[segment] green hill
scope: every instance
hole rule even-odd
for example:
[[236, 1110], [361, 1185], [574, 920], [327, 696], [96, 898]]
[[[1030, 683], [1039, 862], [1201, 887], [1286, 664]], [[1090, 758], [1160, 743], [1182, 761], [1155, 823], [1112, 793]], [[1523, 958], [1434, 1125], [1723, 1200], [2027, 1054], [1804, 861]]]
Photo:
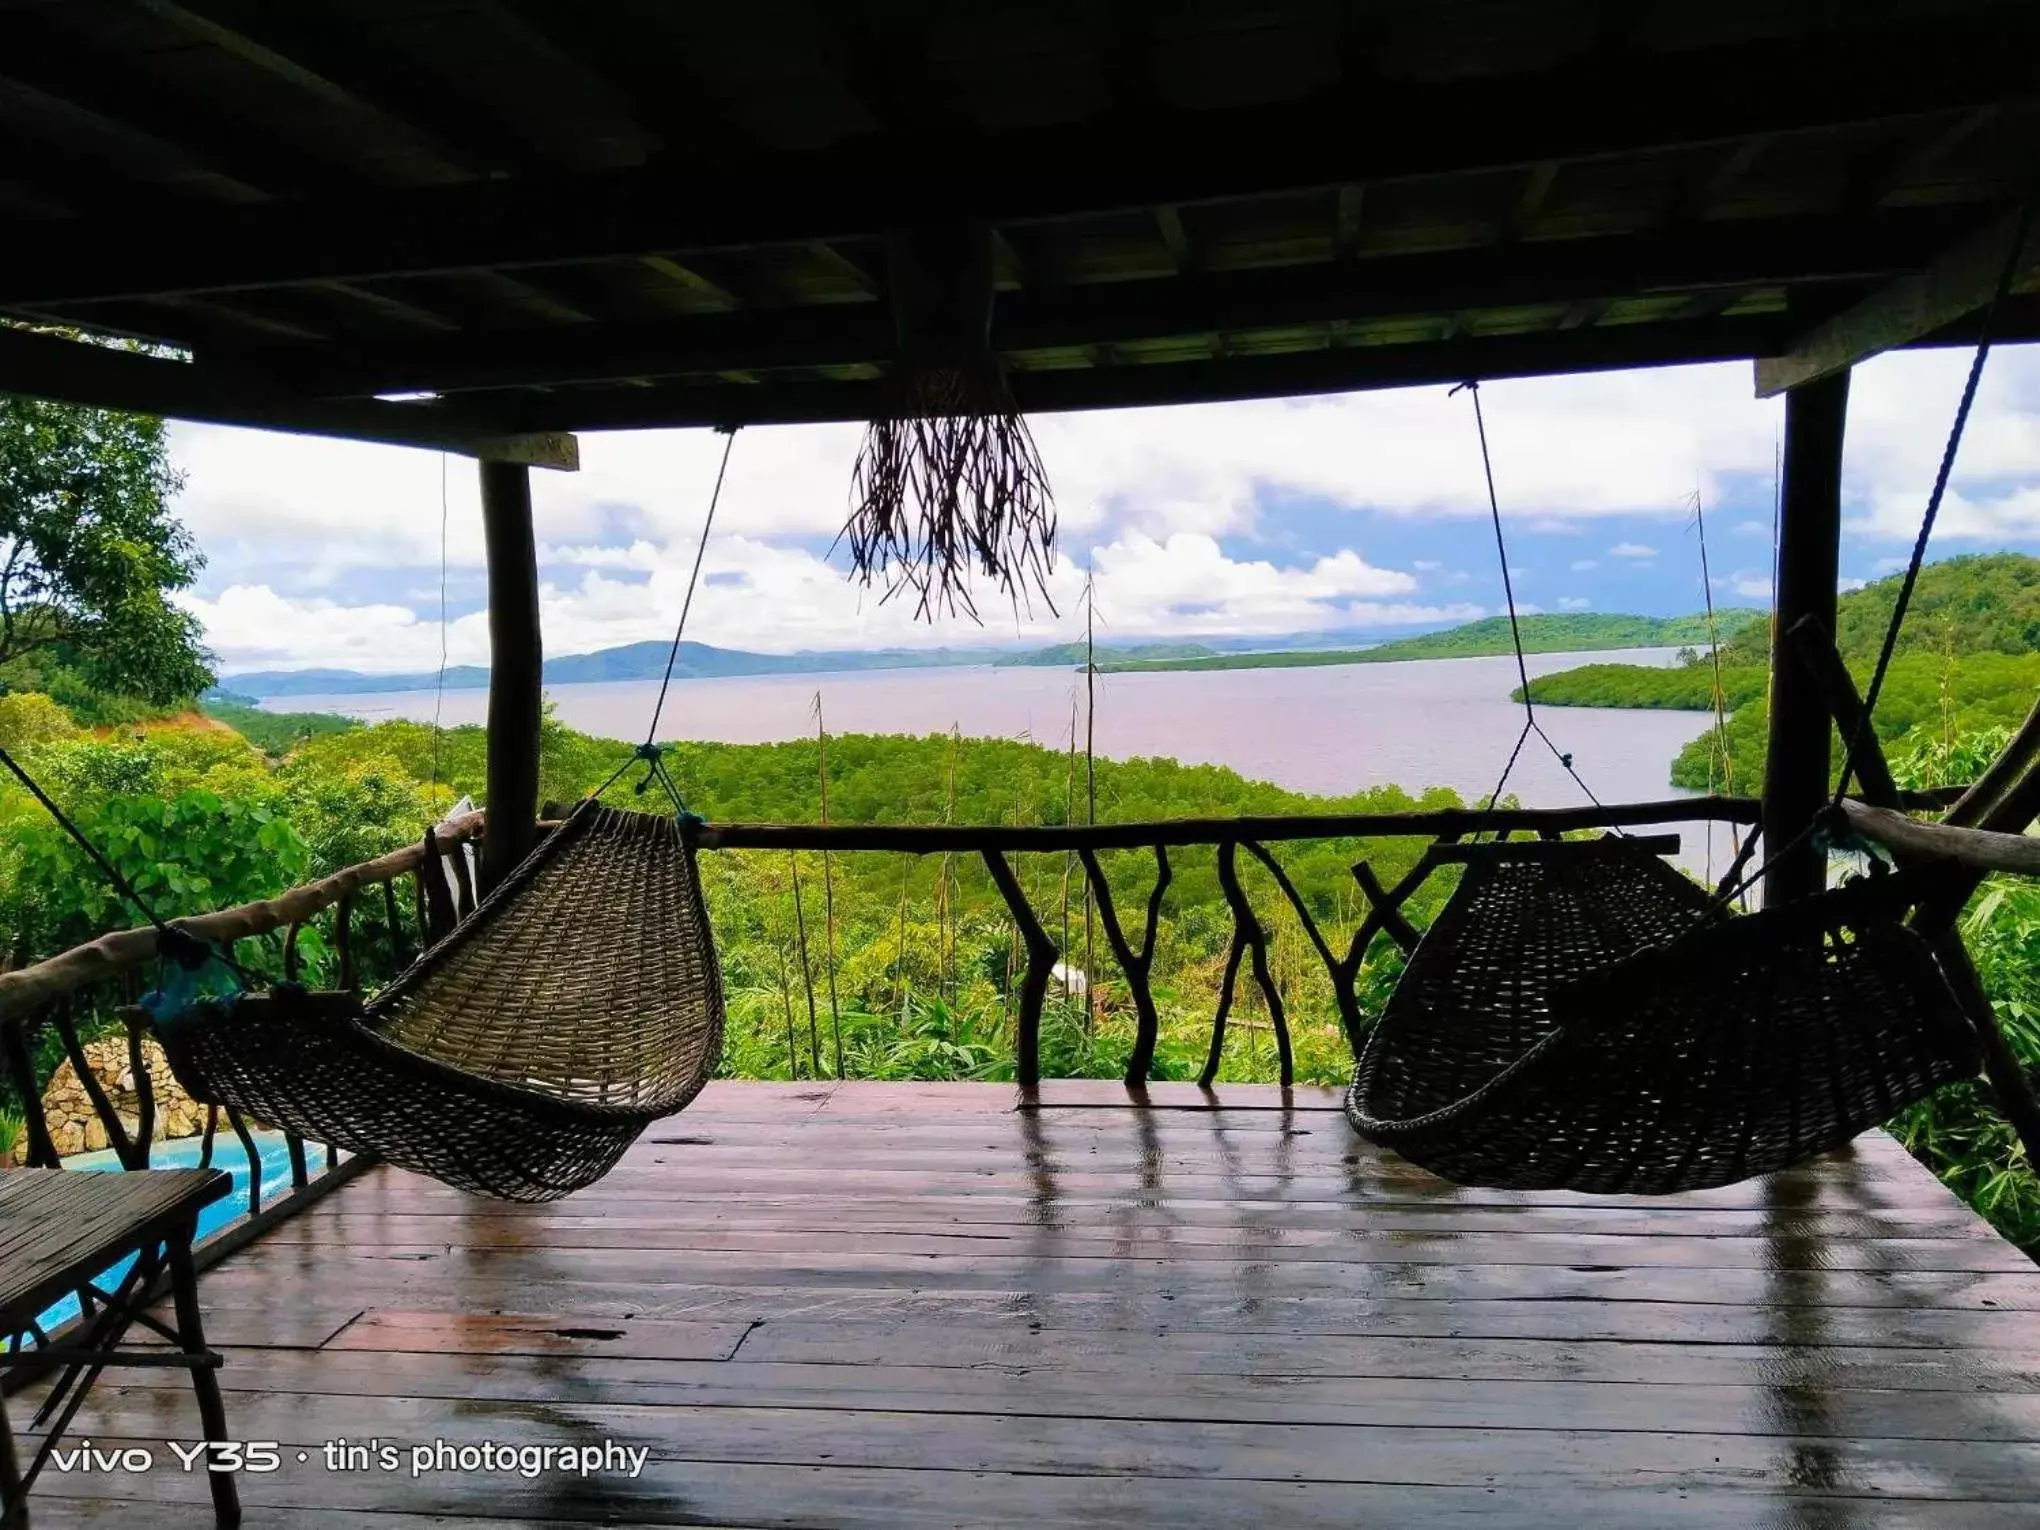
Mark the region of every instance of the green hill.
[[[2010, 552], [1956, 557], [1926, 566], [1921, 573], [1878, 711], [1879, 738], [1896, 741], [1917, 726], [1959, 731], [2016, 726], [2040, 692], [2040, 559]], [[1543, 705], [1709, 710], [1714, 671], [1709, 654], [1695, 651], [1684, 664], [1667, 669], [1615, 664], [1586, 665], [1539, 679], [1532, 685], [1533, 698]], [[1768, 622], [1746, 623], [1721, 649], [1722, 685], [1728, 709], [1728, 777], [1743, 791], [1762, 778], [1770, 636]], [[1902, 582], [1894, 575], [1841, 597], [1837, 607], [1837, 643], [1860, 685], [1866, 685]], [[1711, 729], [1682, 750], [1672, 769], [1673, 784], [1704, 790], [1723, 779], [1720, 745]]]
[[[1099, 663], [1100, 672], [1236, 669], [1325, 666], [1503, 655], [1513, 651], [1507, 616], [1483, 618], [1448, 629], [1390, 641], [1366, 649], [1240, 653], [1178, 658], [1148, 658]], [[1660, 618], [1625, 614], [1565, 613], [1528, 615], [1519, 618], [1524, 650], [1529, 653], [1585, 652], [1608, 649], [1685, 646], [1708, 641], [1705, 615]], [[1716, 613], [1724, 637], [1755, 622], [1762, 613], [1743, 608]]]

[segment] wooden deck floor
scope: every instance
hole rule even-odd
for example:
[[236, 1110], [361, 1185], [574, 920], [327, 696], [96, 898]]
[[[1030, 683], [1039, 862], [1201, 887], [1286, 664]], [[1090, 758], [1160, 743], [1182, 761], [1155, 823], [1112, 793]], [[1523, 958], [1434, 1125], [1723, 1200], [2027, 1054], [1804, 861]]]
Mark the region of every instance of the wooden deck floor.
[[[2040, 1274], [1882, 1136], [1801, 1173], [1669, 1202], [1455, 1191], [1358, 1143], [1325, 1092], [1230, 1088], [1216, 1111], [1169, 1087], [1140, 1111], [1113, 1085], [1051, 1084], [1035, 1112], [998, 1086], [716, 1086], [685, 1115], [654, 1129], [601, 1186], [552, 1208], [503, 1208], [378, 1168], [208, 1274], [202, 1285], [237, 1436], [285, 1442], [283, 1469], [242, 1481], [250, 1525], [309, 1530], [571, 1522], [748, 1526], [1559, 1526], [2032, 1527], [2040, 1494]], [[99, 1443], [142, 1441], [166, 1458], [149, 1476], [50, 1477], [37, 1493], [36, 1526], [199, 1524], [204, 1483], [176, 1470], [160, 1443], [194, 1433], [190, 1397], [176, 1375], [111, 1376], [79, 1428]], [[650, 1453], [641, 1476], [411, 1472], [409, 1450], [435, 1441], [639, 1446]], [[327, 1471], [321, 1448], [337, 1439], [396, 1444], [400, 1468]]]

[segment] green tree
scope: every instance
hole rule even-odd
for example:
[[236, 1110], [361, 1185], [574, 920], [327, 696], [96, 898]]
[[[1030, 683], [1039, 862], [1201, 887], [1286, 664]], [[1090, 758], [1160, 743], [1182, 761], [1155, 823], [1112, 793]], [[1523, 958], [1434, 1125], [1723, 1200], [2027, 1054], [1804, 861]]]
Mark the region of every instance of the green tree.
[[190, 585], [204, 562], [188, 533], [168, 512], [167, 501], [182, 485], [169, 462], [163, 425], [153, 418], [14, 397], [0, 397], [0, 669], [56, 665], [77, 670], [95, 687], [167, 706], [190, 698], [212, 683], [197, 619], [173, 605], [167, 595]]

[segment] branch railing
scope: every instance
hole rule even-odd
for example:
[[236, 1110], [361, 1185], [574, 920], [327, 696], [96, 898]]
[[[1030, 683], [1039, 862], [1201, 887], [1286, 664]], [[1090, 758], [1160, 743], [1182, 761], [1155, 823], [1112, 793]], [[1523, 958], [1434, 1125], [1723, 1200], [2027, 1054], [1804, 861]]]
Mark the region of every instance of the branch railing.
[[[132, 1114], [122, 1111], [88, 1056], [88, 1022], [121, 1015], [145, 990], [159, 957], [157, 931], [145, 926], [107, 934], [34, 965], [0, 974], [0, 1071], [22, 1107], [27, 1167], [59, 1167], [66, 1155], [47, 1113], [37, 1061], [52, 1039], [75, 1075], [98, 1133], [123, 1170], [145, 1169], [156, 1155], [164, 1116], [152, 1081], [144, 1029], [130, 1017], [114, 1022], [107, 1035], [124, 1033], [126, 1072], [135, 1099]], [[293, 980], [306, 976], [305, 933], [317, 930], [332, 955], [322, 977], [349, 988], [368, 977], [367, 946], [378, 950], [392, 975], [408, 956], [445, 933], [475, 905], [475, 887], [463, 847], [479, 839], [484, 815], [475, 812], [440, 826], [417, 843], [268, 899], [179, 921], [180, 927], [214, 944], [245, 967]], [[231, 1108], [205, 1107], [197, 1154], [201, 1166], [223, 1166], [218, 1155], [238, 1149], [248, 1181], [238, 1216], [203, 1240], [196, 1251], [201, 1263], [210, 1263], [336, 1186], [366, 1163], [290, 1133], [280, 1134], [291, 1182], [284, 1195], [264, 1202], [266, 1170], [256, 1125]], [[0, 1334], [0, 1343], [25, 1337]]]
[[[1754, 829], [1761, 812], [1755, 798], [1706, 796], [1602, 807], [1430, 811], [1039, 826], [711, 823], [690, 830], [700, 850], [873, 852], [916, 856], [964, 853], [980, 858], [1017, 931], [1025, 965], [1011, 997], [1016, 1078], [1025, 1087], [1040, 1082], [1043, 1008], [1063, 951], [1030, 901], [1014, 860], [1031, 855], [1075, 857], [1133, 1009], [1134, 1035], [1123, 1078], [1136, 1089], [1152, 1078], [1163, 1023], [1153, 979], [1165, 901], [1189, 851], [1209, 849], [1231, 928], [1200, 1082], [1211, 1084], [1220, 1070], [1230, 1020], [1249, 981], [1261, 996], [1285, 1086], [1296, 1071], [1291, 1016], [1271, 963], [1271, 928], [1241, 876], [1245, 863], [1259, 868], [1327, 978], [1344, 1038], [1357, 1049], [1366, 1023], [1359, 987], [1369, 953], [1383, 937], [1406, 955], [1421, 936], [1408, 911], [1420, 891], [1463, 858], [1456, 847], [1473, 834], [1554, 839], [1585, 829], [1640, 830], [1665, 824], [1716, 822]], [[304, 977], [303, 936], [317, 928], [331, 954], [322, 981], [353, 988], [444, 934], [474, 907], [477, 893], [463, 846], [479, 840], [483, 815], [475, 813], [441, 826], [420, 842], [269, 899], [184, 920], [182, 927], [283, 978]], [[158, 955], [156, 931], [143, 927], [111, 933], [22, 970], [0, 974], [0, 1072], [24, 1105], [28, 1164], [56, 1165], [61, 1155], [42, 1108], [34, 1059], [51, 1036], [77, 1076], [107, 1145], [124, 1168], [146, 1167], [160, 1128], [140, 1031], [130, 1024], [125, 1041], [137, 1108], [128, 1116], [111, 1100], [85, 1054], [84, 1016], [112, 1014], [134, 1001]], [[1349, 867], [1361, 917], [1343, 941], [1336, 941], [1285, 865], [1279, 847], [1305, 841], [1414, 839], [1426, 841], [1412, 863], [1390, 882], [1364, 857]], [[211, 1164], [222, 1127], [235, 1138], [249, 1175], [242, 1221], [266, 1225], [317, 1194], [350, 1166], [330, 1149], [286, 1134], [292, 1188], [279, 1202], [264, 1205], [262, 1159], [252, 1125], [233, 1111], [208, 1108], [199, 1157]], [[1984, 849], [2029, 865], [2031, 840], [1943, 828], [1852, 804], [1858, 827], [1913, 854], [1923, 853], [1920, 836], [1948, 836], [1946, 853], [1968, 858]], [[1143, 903], [1123, 910], [1100, 857], [1108, 851], [1151, 856], [1154, 874]], [[1945, 807], [1951, 793], [1905, 794], [1905, 807]], [[386, 960], [364, 962], [364, 935]]]
[[[1602, 807], [1428, 811], [1037, 826], [709, 823], [692, 830], [702, 850], [867, 852], [911, 855], [968, 854], [979, 856], [1019, 935], [1026, 966], [1012, 993], [1015, 1075], [1024, 1088], [1041, 1081], [1041, 1020], [1054, 969], [1069, 956], [1049, 934], [1013, 867], [1017, 855], [1075, 855], [1133, 1010], [1135, 1031], [1123, 1078], [1130, 1089], [1150, 1082], [1163, 1026], [1152, 979], [1164, 900], [1188, 850], [1208, 848], [1231, 927], [1200, 1082], [1209, 1087], [1222, 1066], [1228, 1027], [1247, 981], [1258, 991], [1274, 1039], [1280, 1082], [1290, 1086], [1296, 1073], [1292, 1017], [1273, 969], [1270, 923], [1255, 908], [1242, 876], [1242, 855], [1263, 870], [1327, 977], [1344, 1036], [1356, 1050], [1365, 1024], [1359, 985], [1369, 952], [1384, 935], [1407, 956], [1420, 936], [1406, 909], [1432, 878], [1457, 864], [1453, 847], [1474, 833], [1554, 839], [1576, 831], [1712, 821], [1754, 827], [1761, 811], [1755, 799], [1711, 796]], [[1275, 848], [1303, 841], [1412, 839], [1427, 841], [1410, 868], [1390, 885], [1365, 858], [1349, 867], [1365, 913], [1339, 948]], [[1105, 851], [1148, 852], [1155, 868], [1135, 939], [1099, 858]]]

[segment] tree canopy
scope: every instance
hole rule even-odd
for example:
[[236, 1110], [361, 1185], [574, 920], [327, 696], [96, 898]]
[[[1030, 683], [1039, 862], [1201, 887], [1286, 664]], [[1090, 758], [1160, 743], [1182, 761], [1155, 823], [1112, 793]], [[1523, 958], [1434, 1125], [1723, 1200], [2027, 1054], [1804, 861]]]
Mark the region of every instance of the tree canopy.
[[203, 566], [202, 554], [166, 505], [182, 481], [169, 462], [164, 429], [158, 419], [8, 396], [0, 398], [0, 673], [20, 688], [48, 689], [51, 671], [74, 671], [95, 689], [166, 705], [190, 698], [212, 683], [197, 619], [170, 602], [169, 593], [189, 586]]

